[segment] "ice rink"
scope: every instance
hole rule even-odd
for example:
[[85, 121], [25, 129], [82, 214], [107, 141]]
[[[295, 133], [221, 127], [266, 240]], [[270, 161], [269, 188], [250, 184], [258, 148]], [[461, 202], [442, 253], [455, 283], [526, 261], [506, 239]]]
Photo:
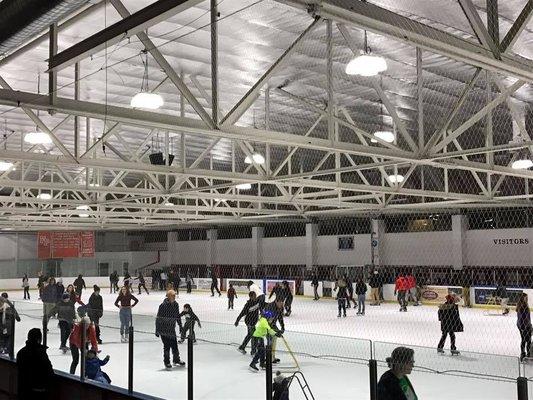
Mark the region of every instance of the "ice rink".
[[[480, 309], [460, 309], [465, 331], [457, 335], [457, 347], [463, 353], [456, 357], [436, 355], [436, 345], [440, 337], [440, 327], [435, 306], [408, 307], [408, 313], [400, 313], [396, 304], [384, 304], [378, 307], [366, 305], [366, 316], [357, 316], [355, 309], [349, 309], [347, 318], [337, 318], [337, 303], [330, 299], [322, 299], [316, 302], [309, 298], [295, 297], [292, 316], [285, 318], [286, 332], [284, 336], [292, 349], [316, 399], [340, 399], [369, 398], [369, 376], [367, 363], [372, 351], [380, 366], [378, 375], [386, 370], [384, 360], [398, 343], [414, 347], [416, 368], [411, 378], [420, 399], [444, 400], [455, 398], [487, 400], [512, 398], [516, 396], [516, 378], [521, 367], [518, 358], [520, 340], [513, 311], [507, 316], [493, 316]], [[237, 328], [233, 324], [248, 296], [243, 295], [236, 298], [234, 310], [227, 310], [227, 300], [224, 293], [219, 297], [211, 297], [208, 292], [180, 293], [178, 304], [189, 303], [202, 322], [202, 329], [195, 328], [198, 344], [194, 346], [195, 397], [199, 399], [263, 399], [265, 388], [265, 374], [248, 371], [250, 356], [241, 354], [235, 350], [244, 337], [246, 329], [243, 322]], [[139, 295], [140, 303], [132, 310], [135, 330], [134, 390], [173, 400], [185, 398], [187, 389], [187, 368], [163, 369], [161, 341], [154, 335], [156, 309], [164, 297], [163, 291]], [[120, 343], [118, 309], [113, 304], [116, 296], [103, 289], [105, 316], [101, 319], [102, 333], [101, 358], [109, 354], [112, 360], [102, 369], [109, 374], [115, 385], [127, 387], [127, 344]], [[21, 315], [23, 321], [16, 326], [16, 350], [23, 346], [27, 330], [41, 325], [42, 306], [33, 291], [31, 301], [22, 301], [22, 292], [16, 291], [9, 294]], [[49, 326], [50, 332], [48, 337], [49, 355], [55, 368], [68, 372], [71, 360], [70, 353], [64, 354], [59, 350], [59, 332], [56, 321], [52, 319]], [[277, 345], [282, 368], [293, 367], [294, 363], [281, 341]], [[305, 399], [295, 381], [291, 389], [291, 399]], [[183, 360], [187, 362], [187, 347], [179, 345]], [[87, 301], [91, 291], [86, 290], [81, 299]], [[525, 376], [533, 375], [530, 367], [526, 366]]]

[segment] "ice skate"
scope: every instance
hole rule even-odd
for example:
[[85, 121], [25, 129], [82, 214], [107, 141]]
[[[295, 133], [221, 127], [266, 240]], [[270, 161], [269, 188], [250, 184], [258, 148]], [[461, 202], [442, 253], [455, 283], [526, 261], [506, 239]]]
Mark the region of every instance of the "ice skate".
[[179, 339], [178, 342], [180, 344], [182, 344], [184, 341], [184, 339]]
[[165, 366], [166, 370], [171, 370], [172, 368], [172, 364], [168, 363], [166, 363]]
[[337, 318], [340, 318], [341, 316], [341, 314], [338, 314]]
[[451, 352], [452, 357], [454, 355], [460, 355], [460, 351], [456, 350], [457, 349], [452, 349]]
[[121, 343], [126, 343], [127, 341], [125, 336], [123, 334], [121, 337]]
[[280, 359], [276, 358], [275, 357], [272, 361], [273, 364], [276, 364], [280, 362]]
[[444, 354], [444, 350], [442, 348], [438, 348], [437, 351], [439, 354]]
[[344, 319], [347, 315], [345, 314], [343, 314]]
[[184, 362], [180, 360], [176, 360], [178, 361], [174, 361], [173, 364], [175, 366], [185, 366], [185, 362]]
[[237, 350], [242, 354], [244, 354], [242, 355], [246, 354], [246, 350], [239, 347]]
[[250, 364], [249, 366], [250, 370], [254, 371], [255, 372], [259, 372], [259, 370], [255, 364]]

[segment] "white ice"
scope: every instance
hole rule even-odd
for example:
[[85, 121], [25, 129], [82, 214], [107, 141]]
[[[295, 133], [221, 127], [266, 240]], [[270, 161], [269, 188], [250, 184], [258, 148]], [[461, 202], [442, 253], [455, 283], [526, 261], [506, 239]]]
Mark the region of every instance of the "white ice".
[[[516, 326], [516, 315], [512, 312], [507, 316], [488, 316], [482, 309], [461, 309], [461, 316], [466, 332], [457, 334], [457, 345], [463, 354], [457, 357], [436, 355], [436, 346], [441, 334], [435, 306], [408, 307], [408, 313], [400, 313], [396, 304], [385, 304], [378, 307], [366, 306], [366, 316], [357, 316], [354, 309], [348, 310], [348, 318], [337, 318], [337, 303], [330, 299], [322, 299], [316, 302], [309, 298], [295, 297], [292, 316], [284, 318], [287, 331], [284, 336], [292, 349], [316, 399], [369, 399], [369, 377], [367, 361], [371, 356], [370, 340], [373, 340], [374, 357], [382, 362], [397, 344], [409, 345], [415, 349], [416, 370], [410, 376], [420, 399], [445, 400], [456, 398], [476, 400], [516, 399], [516, 383], [510, 380], [518, 376], [520, 367], [518, 359], [520, 339]], [[188, 302], [202, 321], [202, 329], [195, 328], [198, 342], [194, 349], [195, 399], [259, 399], [265, 397], [265, 374], [248, 371], [249, 356], [238, 353], [236, 348], [246, 334], [243, 321], [237, 328], [233, 324], [248, 296], [241, 295], [235, 300], [235, 310], [227, 310], [227, 300], [224, 293], [219, 297], [212, 297], [207, 292], [181, 293], [178, 299], [180, 306]], [[154, 336], [155, 315], [164, 295], [162, 291], [139, 295], [140, 302], [133, 310], [135, 332], [134, 390], [171, 400], [185, 398], [187, 389], [187, 368], [177, 368], [167, 372], [163, 366], [161, 341]], [[102, 369], [110, 375], [115, 385], [127, 388], [127, 369], [128, 359], [127, 344], [120, 343], [118, 310], [113, 304], [116, 296], [103, 290], [105, 314], [101, 321], [103, 342], [101, 356], [110, 355], [112, 360]], [[32, 327], [39, 327], [42, 307], [34, 291], [30, 302], [22, 300], [22, 292], [16, 291], [8, 294], [22, 315], [22, 322], [17, 325], [16, 350], [23, 346], [27, 331]], [[55, 320], [51, 320], [48, 341], [50, 357], [55, 369], [68, 371], [71, 360], [70, 353], [63, 355], [59, 349], [59, 332]], [[280, 341], [277, 346], [283, 367], [293, 367], [294, 363]], [[291, 390], [291, 400], [304, 398], [295, 382]], [[179, 346], [182, 359], [187, 362], [187, 348], [185, 344]], [[87, 301], [91, 291], [86, 290], [82, 299]], [[379, 375], [387, 369], [380, 362]], [[526, 377], [533, 374], [526, 365]], [[481, 375], [489, 375], [494, 377], [481, 379]]]

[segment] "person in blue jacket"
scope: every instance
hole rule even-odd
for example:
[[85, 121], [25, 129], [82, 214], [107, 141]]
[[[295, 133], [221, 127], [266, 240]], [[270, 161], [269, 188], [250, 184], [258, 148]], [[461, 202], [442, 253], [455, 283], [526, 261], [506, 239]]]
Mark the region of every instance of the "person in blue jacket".
[[108, 354], [102, 361], [98, 357], [96, 351], [91, 349], [87, 353], [86, 361], [85, 366], [85, 373], [87, 378], [105, 384], [110, 384], [111, 380], [107, 374], [101, 370], [101, 366], [106, 365], [111, 357]]

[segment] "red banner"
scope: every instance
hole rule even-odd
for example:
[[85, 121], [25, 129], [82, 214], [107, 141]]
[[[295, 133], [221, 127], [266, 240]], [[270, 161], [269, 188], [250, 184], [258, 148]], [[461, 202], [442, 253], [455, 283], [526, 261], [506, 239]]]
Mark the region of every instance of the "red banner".
[[94, 232], [90, 231], [58, 231], [54, 232], [38, 232], [38, 258], [41, 259], [67, 258], [94, 257], [95, 240], [94, 239]]

